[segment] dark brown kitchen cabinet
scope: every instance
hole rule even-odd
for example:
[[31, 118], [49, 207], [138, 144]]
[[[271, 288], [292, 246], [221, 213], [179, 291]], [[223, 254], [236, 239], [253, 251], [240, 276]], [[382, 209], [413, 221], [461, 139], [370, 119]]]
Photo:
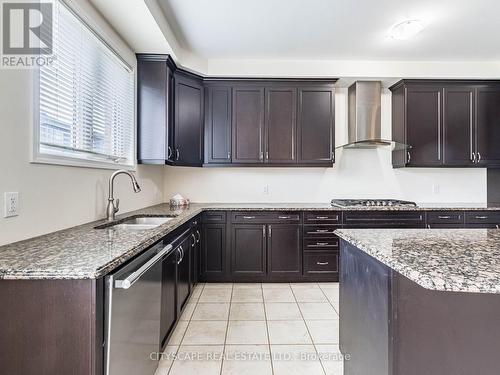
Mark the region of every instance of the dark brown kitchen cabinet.
[[449, 166], [465, 166], [473, 164], [474, 156], [473, 157], [474, 149], [473, 145], [474, 139], [474, 105], [475, 91], [473, 86], [446, 86], [443, 91], [443, 163]]
[[288, 87], [273, 86], [265, 88], [265, 98], [266, 102], [265, 117], [265, 152], [264, 159], [266, 163], [292, 163], [296, 162], [296, 125], [297, 89]]
[[204, 217], [202, 227], [203, 232], [202, 235], [201, 268], [201, 276], [204, 281], [217, 281], [222, 279], [227, 276], [227, 252], [226, 223], [216, 223], [206, 222]]
[[238, 277], [244, 276], [261, 277], [263, 278], [266, 274], [266, 242], [267, 234], [266, 225], [254, 224], [235, 224], [232, 226], [231, 247], [232, 254], [231, 257], [231, 272], [233, 276]]
[[333, 86], [317, 86], [298, 89], [298, 115], [297, 138], [297, 161], [301, 164], [322, 164], [326, 166], [331, 166], [334, 161], [335, 138], [334, 123], [335, 118], [334, 109], [335, 100]]
[[180, 312], [184, 306], [187, 302], [191, 289], [191, 284], [190, 280], [191, 276], [191, 240], [190, 236], [186, 236], [175, 250], [178, 253], [177, 258], [177, 296], [178, 316], [180, 316]]
[[476, 163], [480, 166], [500, 166], [500, 84], [485, 86], [478, 86], [476, 93], [476, 138], [475, 142], [476, 154]]
[[302, 271], [302, 257], [301, 234], [301, 226], [298, 224], [270, 224], [268, 227], [268, 248], [267, 273], [272, 278], [283, 276], [300, 278]]
[[137, 159], [139, 164], [167, 164], [173, 162], [173, 114], [174, 110], [173, 75], [175, 65], [168, 55], [137, 54]]
[[211, 164], [224, 164], [231, 163], [231, 144], [232, 98], [232, 90], [231, 86], [208, 86], [206, 90], [205, 149], [205, 162]]
[[192, 231], [191, 232], [191, 276], [190, 280], [191, 282], [191, 286], [194, 287], [198, 283], [201, 271], [200, 267], [201, 243], [201, 226], [200, 219], [196, 218], [191, 224]]
[[410, 146], [405, 151], [397, 150], [393, 151], [393, 167], [500, 167], [500, 150], [498, 146], [500, 139], [500, 83], [495, 81], [451, 80], [404, 80], [391, 87], [392, 95], [392, 125], [393, 140]]
[[407, 166], [439, 166], [443, 163], [442, 156], [442, 119], [441, 115], [442, 107], [442, 88], [439, 86], [422, 86], [410, 86], [406, 88], [406, 129], [407, 134], [406, 141], [412, 147], [408, 151]]
[[161, 341], [160, 345], [162, 350], [164, 348], [170, 334], [175, 326], [177, 316], [176, 289], [176, 285], [178, 252], [172, 250], [162, 262], [162, 276], [161, 299], [160, 339]]
[[175, 73], [175, 88], [174, 137], [173, 164], [181, 166], [202, 166], [203, 162], [204, 102], [204, 92], [202, 80], [190, 76], [183, 72]]
[[264, 146], [263, 142], [264, 130], [264, 114], [265, 110], [264, 101], [264, 88], [250, 86], [246, 87], [236, 86], [233, 89], [232, 127], [232, 151], [233, 149], [232, 161], [236, 163], [262, 163], [264, 160]]

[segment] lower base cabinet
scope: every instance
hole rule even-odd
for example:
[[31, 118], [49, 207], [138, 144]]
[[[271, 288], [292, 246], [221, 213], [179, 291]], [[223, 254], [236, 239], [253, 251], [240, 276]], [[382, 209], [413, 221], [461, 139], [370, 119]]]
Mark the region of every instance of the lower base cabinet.
[[266, 225], [254, 224], [236, 224], [232, 226], [231, 247], [231, 272], [234, 277], [243, 277], [247, 276], [256, 279], [263, 279], [266, 274], [266, 240], [267, 234]]
[[227, 242], [226, 235], [227, 237], [226, 223], [203, 223], [202, 228], [201, 264], [201, 273], [202, 281], [222, 281], [228, 277], [227, 256], [227, 251], [226, 246]]
[[191, 261], [190, 259], [192, 246], [190, 234], [184, 238], [181, 243], [178, 247], [177, 274], [177, 297], [178, 313], [180, 317], [181, 310], [187, 302], [191, 289], [190, 271]]
[[300, 278], [302, 274], [302, 257], [301, 234], [301, 225], [297, 224], [274, 224], [268, 226], [267, 267], [268, 276], [272, 279], [281, 277], [286, 278]]
[[332, 251], [330, 252], [308, 252], [304, 253], [304, 275], [311, 276], [337, 276], [339, 272], [339, 251]]
[[160, 332], [160, 349], [163, 349], [170, 333], [175, 326], [177, 315], [176, 292], [177, 265], [178, 255], [177, 251], [173, 251], [162, 261], [162, 280], [161, 309]]

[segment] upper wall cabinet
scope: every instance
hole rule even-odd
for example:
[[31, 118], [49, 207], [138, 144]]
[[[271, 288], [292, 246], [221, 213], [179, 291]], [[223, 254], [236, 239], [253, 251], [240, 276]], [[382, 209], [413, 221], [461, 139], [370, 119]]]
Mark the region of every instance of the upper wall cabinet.
[[333, 81], [312, 83], [281, 80], [257, 81], [225, 81], [209, 80], [205, 83], [206, 89], [205, 166], [331, 166], [334, 161], [334, 96]]
[[138, 138], [137, 157], [140, 164], [163, 164], [183, 166], [310, 166], [329, 167], [334, 163], [334, 87], [335, 79], [235, 79], [202, 77], [177, 68], [172, 59], [167, 55], [138, 54]]
[[483, 167], [500, 165], [500, 149], [497, 145], [500, 141], [500, 83], [492, 81], [452, 81], [404, 80], [391, 87], [392, 95], [392, 124], [393, 140], [411, 146], [406, 150], [393, 150], [393, 167]]
[[155, 55], [137, 54], [138, 66], [138, 110], [138, 138], [137, 158], [139, 163], [146, 164], [164, 164], [186, 166], [201, 166], [203, 162], [204, 89], [201, 77], [178, 69], [172, 59], [167, 55]]

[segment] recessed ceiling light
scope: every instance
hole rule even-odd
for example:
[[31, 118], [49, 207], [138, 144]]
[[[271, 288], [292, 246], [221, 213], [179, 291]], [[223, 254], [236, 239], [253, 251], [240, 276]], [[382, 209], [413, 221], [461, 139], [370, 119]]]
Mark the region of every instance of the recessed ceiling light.
[[416, 19], [406, 20], [397, 24], [393, 25], [389, 31], [389, 37], [393, 39], [401, 40], [405, 40], [413, 37], [423, 30], [426, 26], [424, 22]]

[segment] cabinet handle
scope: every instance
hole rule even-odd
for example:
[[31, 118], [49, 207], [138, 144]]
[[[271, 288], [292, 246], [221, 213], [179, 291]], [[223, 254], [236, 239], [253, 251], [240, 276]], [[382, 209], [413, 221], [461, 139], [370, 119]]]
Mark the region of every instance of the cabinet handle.
[[176, 150], [176, 161], [179, 160], [180, 156], [180, 152], [178, 148]]
[[474, 93], [470, 92], [470, 109], [469, 107], [470, 113], [470, 119], [469, 117], [470, 123], [470, 159], [474, 164], [475, 162], [475, 154], [473, 151], [473, 94]]
[[481, 156], [480, 152], [477, 152], [477, 163], [480, 163], [481, 161]]
[[426, 227], [428, 228], [426, 229], [431, 229], [431, 225], [429, 224], [428, 223]]
[[411, 155], [410, 151], [407, 151], [407, 163], [409, 164], [411, 161]]
[[[316, 219], [322, 220], [326, 220], [330, 218], [327, 216], [316, 216]], [[336, 220], [339, 218], [337, 217], [335, 220]]]
[[318, 262], [315, 264], [322, 266], [328, 265], [330, 263], [328, 262]]
[[278, 216], [279, 219], [291, 219], [291, 217], [289, 216]]
[[197, 230], [196, 229], [197, 239], [197, 243], [199, 243], [201, 239], [201, 235], [199, 231]]
[[331, 151], [331, 161], [334, 162], [335, 162], [335, 152], [333, 151]]
[[260, 151], [259, 156], [259, 160], [263, 160], [263, 155], [264, 155], [262, 151]]
[[269, 153], [270, 152], [266, 151], [265, 156], [266, 160], [270, 159], [269, 158]]
[[326, 229], [318, 229], [314, 232], [321, 233], [328, 233], [330, 232]]
[[182, 262], [183, 256], [183, 250], [182, 246], [179, 246], [179, 248], [177, 250], [179, 257], [179, 259], [177, 261], [177, 265], [178, 265]]
[[440, 162], [441, 158], [441, 91], [439, 91], [438, 94], [438, 120], [438, 125], [437, 129], [438, 135], [438, 159]]
[[308, 245], [308, 247], [324, 247], [329, 245], [329, 243], [325, 242], [318, 242], [314, 245]]
[[196, 243], [197, 243], [196, 237], [192, 232], [191, 234], [193, 241], [191, 247], [192, 247], [194, 248]]
[[494, 227], [496, 227], [496, 229], [500, 229], [499, 225], [498, 224]]
[[438, 216], [439, 219], [451, 219], [451, 216]]
[[168, 146], [168, 154], [167, 158], [169, 161], [172, 156], [172, 150], [171, 146]]
[[254, 219], [257, 217], [253, 216], [243, 216], [243, 219]]
[[272, 236], [272, 227], [273, 226], [269, 225], [269, 228], [268, 235], [270, 239]]
[[475, 216], [475, 219], [486, 219], [489, 217], [487, 216]]
[[231, 160], [229, 159], [231, 159], [231, 154], [229, 151], [227, 154], [227, 159]]
[[266, 230], [265, 225], [263, 225], [262, 230], [263, 238], [266, 238]]

